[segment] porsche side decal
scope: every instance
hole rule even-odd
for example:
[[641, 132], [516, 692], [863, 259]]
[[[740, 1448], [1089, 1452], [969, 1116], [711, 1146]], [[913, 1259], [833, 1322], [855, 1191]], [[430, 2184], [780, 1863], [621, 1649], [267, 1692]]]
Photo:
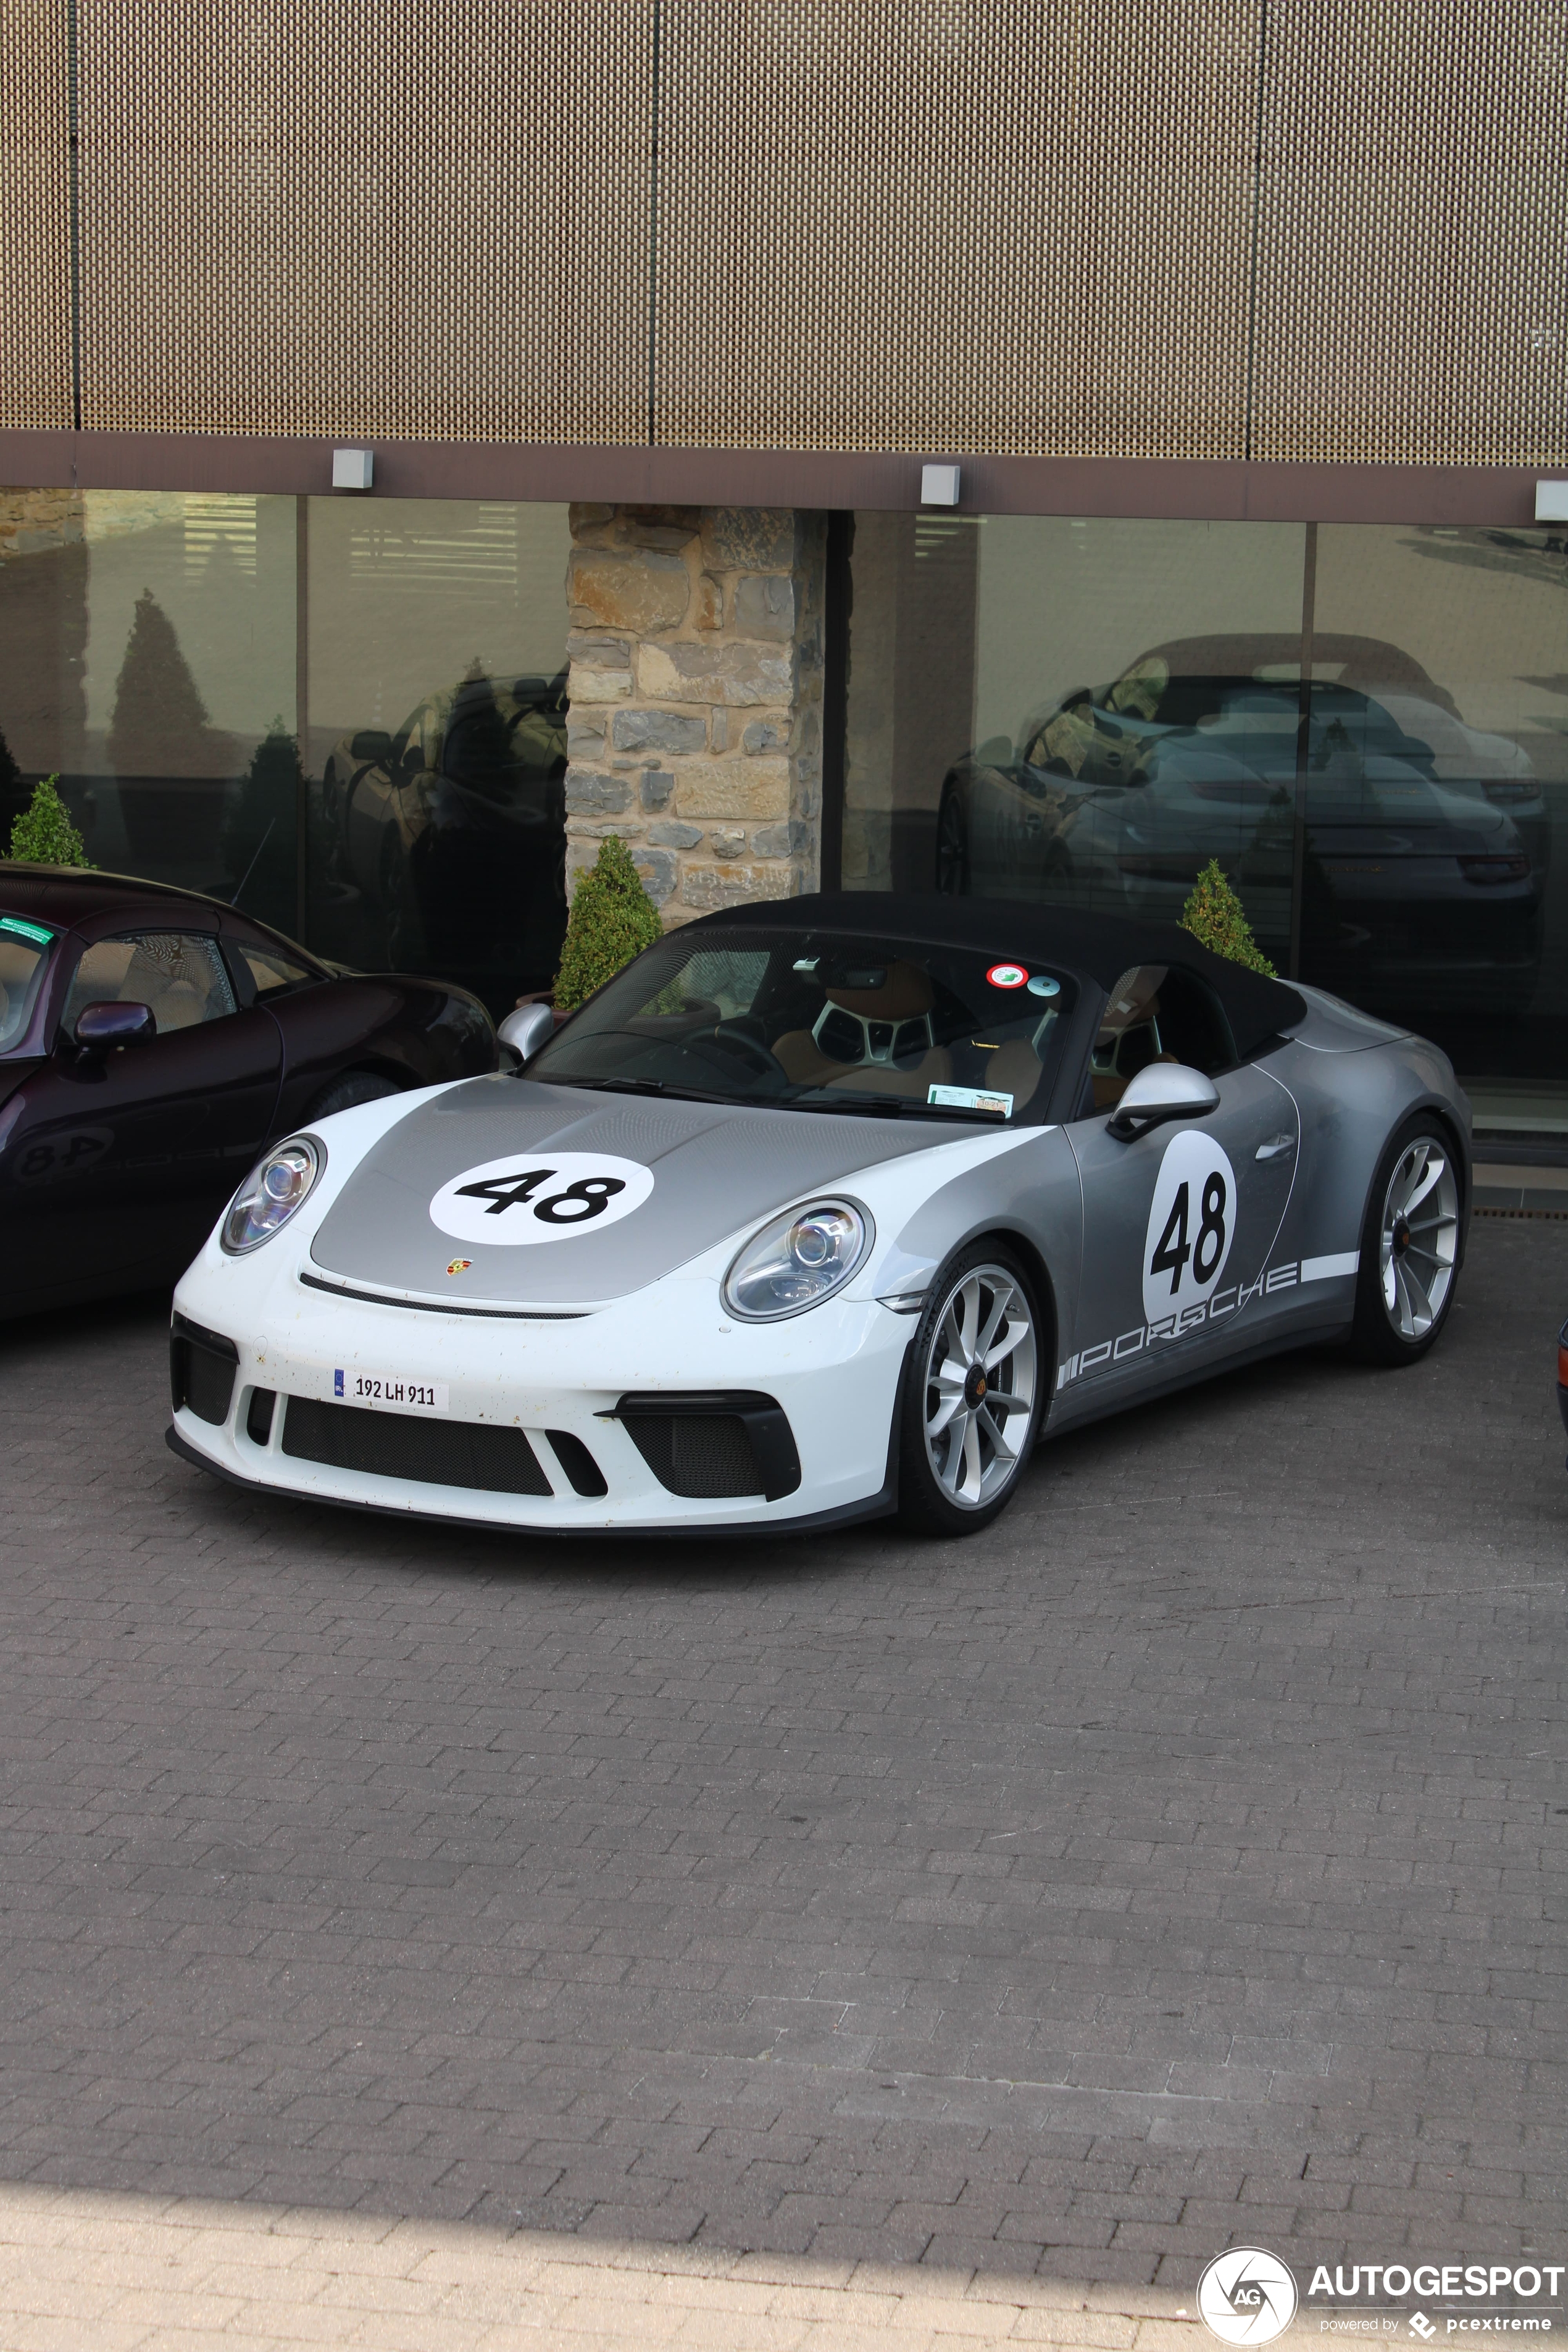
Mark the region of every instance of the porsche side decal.
[[1359, 1270], [1358, 1250], [1286, 1264], [1268, 1270], [1254, 1283], [1234, 1285], [1151, 1322], [1074, 1354], [1059, 1366], [1056, 1386], [1058, 1391], [1088, 1372], [1137, 1356], [1146, 1349], [1186, 1336], [1206, 1322], [1217, 1322], [1244, 1308], [1252, 1299], [1317, 1281], [1353, 1277]]
[[430, 1201], [429, 1216], [440, 1231], [464, 1243], [510, 1245], [563, 1241], [586, 1232], [598, 1232], [633, 1213], [650, 1196], [656, 1184], [653, 1171], [645, 1165], [612, 1155], [550, 1151], [524, 1152], [468, 1168], [445, 1183]]

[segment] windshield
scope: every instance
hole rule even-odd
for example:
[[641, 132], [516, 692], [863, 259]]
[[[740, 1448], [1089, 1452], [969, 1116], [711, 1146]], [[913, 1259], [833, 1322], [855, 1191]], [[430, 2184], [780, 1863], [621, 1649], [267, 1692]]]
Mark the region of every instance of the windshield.
[[12, 1048], [25, 1034], [48, 962], [56, 934], [47, 927], [11, 915], [0, 915], [0, 1054]]
[[528, 1066], [530, 1078], [779, 1107], [999, 1124], [1042, 1116], [1076, 987], [1066, 971], [967, 950], [784, 928], [674, 933], [636, 959]]

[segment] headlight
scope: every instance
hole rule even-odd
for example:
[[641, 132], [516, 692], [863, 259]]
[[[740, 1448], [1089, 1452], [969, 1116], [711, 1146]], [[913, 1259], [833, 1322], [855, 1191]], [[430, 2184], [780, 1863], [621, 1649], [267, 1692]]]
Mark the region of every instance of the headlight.
[[220, 1244], [226, 1254], [244, 1254], [270, 1238], [301, 1206], [326, 1165], [325, 1148], [311, 1138], [296, 1137], [276, 1148], [254, 1170], [226, 1214], [220, 1232]]
[[726, 1308], [742, 1319], [774, 1319], [810, 1308], [843, 1285], [860, 1265], [875, 1235], [871, 1220], [865, 1212], [843, 1201], [827, 1201], [788, 1211], [762, 1228], [737, 1255], [723, 1282], [722, 1297]]

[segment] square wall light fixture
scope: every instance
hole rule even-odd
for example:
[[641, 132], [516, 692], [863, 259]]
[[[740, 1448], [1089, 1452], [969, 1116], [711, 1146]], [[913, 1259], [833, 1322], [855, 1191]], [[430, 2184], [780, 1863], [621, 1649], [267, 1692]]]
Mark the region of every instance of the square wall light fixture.
[[373, 488], [374, 457], [372, 450], [362, 448], [334, 448], [332, 462], [332, 487], [335, 491], [368, 492]]
[[961, 470], [957, 465], [927, 463], [922, 466], [921, 501], [922, 505], [953, 508], [959, 504]]

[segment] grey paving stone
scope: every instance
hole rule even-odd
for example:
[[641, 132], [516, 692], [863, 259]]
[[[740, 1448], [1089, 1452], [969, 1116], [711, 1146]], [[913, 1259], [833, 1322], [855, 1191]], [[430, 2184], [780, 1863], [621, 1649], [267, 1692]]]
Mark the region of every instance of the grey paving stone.
[[155, 1304], [0, 1328], [0, 2178], [233, 2196], [583, 2232], [1181, 2286], [1224, 2242], [1258, 2240], [1300, 2261], [1488, 2256], [1555, 2243], [1568, 2172], [1568, 1790], [1562, 1779], [1568, 1503], [1551, 1351], [1568, 1292], [1568, 1225], [1481, 1221], [1449, 1334], [1420, 1369], [1385, 1377], [1319, 1354], [1257, 1370], [1047, 1448], [1013, 1513], [976, 1543], [916, 1545], [884, 1528], [697, 1552], [488, 1538], [258, 1502], [207, 1482], [164, 1453], [164, 1331]]

